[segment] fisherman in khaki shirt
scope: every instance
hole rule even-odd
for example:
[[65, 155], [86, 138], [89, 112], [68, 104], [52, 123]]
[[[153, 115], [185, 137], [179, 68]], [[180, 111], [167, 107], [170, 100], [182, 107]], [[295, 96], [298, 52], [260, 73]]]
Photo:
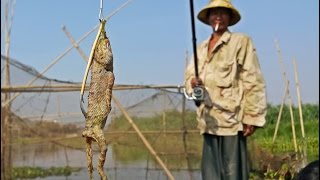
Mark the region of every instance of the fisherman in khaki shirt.
[[249, 179], [249, 171], [247, 153], [246, 138], [254, 133], [256, 127], [263, 127], [266, 121], [265, 118], [267, 105], [266, 100], [265, 84], [252, 40], [247, 35], [240, 33], [232, 33], [228, 30], [228, 26], [234, 25], [239, 21], [241, 17], [237, 9], [227, 0], [212, 0], [199, 13], [197, 17], [202, 22], [212, 27], [214, 33], [197, 47], [199, 78], [195, 78], [194, 64], [191, 60], [186, 70], [186, 76], [185, 83], [186, 89], [189, 94], [193, 92], [193, 88], [197, 86], [203, 86], [206, 91], [206, 98], [199, 106], [197, 110], [197, 115], [198, 127], [204, 138], [202, 161], [202, 178], [206, 180]]

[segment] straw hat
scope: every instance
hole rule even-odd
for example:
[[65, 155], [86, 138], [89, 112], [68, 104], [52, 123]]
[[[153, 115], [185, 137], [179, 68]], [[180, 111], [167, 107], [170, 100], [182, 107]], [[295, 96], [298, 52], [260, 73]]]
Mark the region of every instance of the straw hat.
[[209, 9], [218, 7], [222, 7], [230, 9], [232, 13], [232, 15], [229, 26], [236, 24], [239, 20], [240, 22], [241, 16], [238, 10], [231, 4], [230, 0], [210, 0], [208, 4], [200, 11], [197, 17], [200, 21], [208, 25], [210, 25], [208, 21], [207, 14]]

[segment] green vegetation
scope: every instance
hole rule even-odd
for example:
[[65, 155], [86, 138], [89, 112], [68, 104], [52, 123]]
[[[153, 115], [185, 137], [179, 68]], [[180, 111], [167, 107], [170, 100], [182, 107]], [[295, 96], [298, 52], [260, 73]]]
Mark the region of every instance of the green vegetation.
[[[268, 124], [265, 129], [261, 129], [256, 132], [252, 137], [262, 148], [272, 151], [277, 154], [282, 154], [288, 152], [294, 152], [294, 148], [292, 128], [290, 122], [283, 122], [280, 126], [278, 132], [277, 137], [272, 148], [272, 141], [274, 133], [275, 128], [275, 124]], [[304, 125], [305, 127], [305, 133], [306, 139], [305, 139], [307, 146], [308, 162], [313, 160], [318, 159], [319, 145], [319, 121], [305, 121]], [[300, 126], [296, 121], [295, 126], [296, 136], [297, 140], [298, 150], [301, 151], [303, 143], [301, 136], [301, 131]]]
[[80, 168], [73, 168], [68, 166], [64, 167], [52, 167], [45, 169], [46, 168], [36, 167], [31, 167], [25, 166], [23, 167], [14, 167], [12, 171], [13, 177], [14, 179], [21, 178], [35, 178], [39, 177], [56, 176], [67, 176], [71, 175], [72, 172], [79, 172], [80, 170]]
[[[304, 121], [318, 121], [319, 119], [319, 105], [317, 104], [312, 104], [306, 103], [308, 104], [302, 104], [303, 117]], [[266, 117], [267, 121], [271, 124], [275, 124], [277, 120], [281, 105], [276, 105], [268, 104], [267, 110], [268, 110]], [[281, 121], [289, 122], [291, 121], [290, 110], [289, 106], [284, 104], [281, 117]], [[298, 122], [300, 116], [299, 115], [299, 110], [297, 106], [293, 106], [292, 108], [295, 121]]]
[[[283, 108], [281, 119], [279, 123], [279, 127], [275, 143], [272, 149], [272, 141], [274, 134], [275, 130], [280, 107], [280, 105], [275, 106], [268, 104], [268, 110], [266, 118], [267, 122], [266, 126], [262, 129], [258, 130], [252, 137], [254, 139], [264, 148], [277, 154], [282, 153], [290, 152], [294, 152], [293, 133], [292, 129], [290, 111], [288, 106], [286, 104]], [[319, 153], [319, 106], [314, 104], [303, 104], [302, 106], [304, 125], [305, 139], [307, 146], [308, 162], [318, 159]], [[299, 111], [298, 107], [292, 106], [294, 122], [295, 126], [294, 127], [298, 146], [298, 150], [301, 151], [303, 144], [302, 134], [299, 115]]]

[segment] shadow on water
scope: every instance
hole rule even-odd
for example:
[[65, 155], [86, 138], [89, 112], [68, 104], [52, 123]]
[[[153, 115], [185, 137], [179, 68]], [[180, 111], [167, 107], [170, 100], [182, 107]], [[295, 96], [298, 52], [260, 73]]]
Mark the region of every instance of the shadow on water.
[[[63, 167], [68, 166], [81, 168], [80, 172], [75, 172], [68, 176], [53, 176], [42, 178], [37, 178], [35, 179], [50, 180], [55, 180], [88, 179], [88, 175], [86, 167], [87, 163], [85, 151], [67, 148], [50, 143], [43, 143], [45, 144], [21, 145], [16, 145], [13, 149], [13, 163], [14, 167], [19, 167], [26, 166], [47, 168], [54, 167]], [[117, 180], [115, 179], [123, 180], [133, 180], [135, 179], [140, 180], [144, 179], [153, 180], [168, 179], [165, 173], [146, 149], [139, 147], [127, 147], [123, 145], [116, 144], [108, 147], [107, 158], [104, 166], [110, 180]], [[201, 179], [201, 175], [199, 169], [199, 158], [190, 156], [189, 162], [193, 165], [191, 170], [189, 171], [187, 167], [186, 158], [183, 154], [176, 153], [166, 154], [165, 155], [160, 153], [161, 158], [171, 171], [171, 172], [176, 179]], [[98, 154], [95, 152], [93, 160], [94, 167], [96, 167]], [[98, 172], [94, 168], [94, 179], [99, 179]]]

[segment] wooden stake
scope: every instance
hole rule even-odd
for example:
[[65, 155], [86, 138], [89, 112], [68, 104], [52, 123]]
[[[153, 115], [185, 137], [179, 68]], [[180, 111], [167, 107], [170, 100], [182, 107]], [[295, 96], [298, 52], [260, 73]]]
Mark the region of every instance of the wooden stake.
[[288, 82], [286, 84], [284, 93], [282, 102], [279, 112], [278, 116], [275, 130], [272, 142], [271, 152], [273, 152], [274, 143], [277, 135], [278, 129], [280, 122], [283, 108], [286, 98], [287, 94]]
[[[291, 120], [291, 123], [293, 138], [294, 147], [296, 154], [298, 151], [296, 137], [295, 128], [294, 123], [295, 125], [294, 120], [292, 106], [291, 96], [290, 95], [289, 88], [287, 88], [287, 93], [289, 108]], [[289, 81], [286, 76], [286, 73], [284, 65], [282, 56], [280, 52], [280, 48], [277, 42], [277, 40], [275, 40], [277, 50], [279, 58], [280, 63], [282, 68], [283, 78], [285, 83], [289, 83]]]
[[292, 103], [291, 98], [289, 94], [289, 88], [287, 92], [288, 94], [289, 108], [291, 120], [292, 131], [293, 135], [294, 148], [296, 153], [298, 152], [297, 143], [295, 128], [295, 124], [293, 114]]
[[301, 131], [302, 135], [303, 151], [303, 163], [302, 167], [305, 167], [307, 163], [307, 147], [306, 143], [304, 127], [304, 123], [302, 109], [301, 100], [299, 84], [298, 79], [298, 75], [296, 65], [295, 59], [293, 59], [293, 63], [295, 75], [296, 87], [298, 102], [299, 111], [300, 121]]

